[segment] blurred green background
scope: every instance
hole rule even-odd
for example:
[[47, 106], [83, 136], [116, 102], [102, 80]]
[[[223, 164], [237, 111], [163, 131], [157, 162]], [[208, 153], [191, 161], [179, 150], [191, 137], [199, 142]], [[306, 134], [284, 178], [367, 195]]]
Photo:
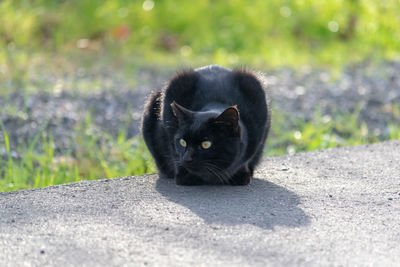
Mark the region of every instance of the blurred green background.
[[[98, 126], [88, 110], [84, 120], [76, 121], [70, 143], [79, 148], [57, 152], [50, 121], [37, 122], [31, 115], [29, 104], [39, 99], [52, 101], [66, 96], [70, 99], [99, 99], [98, 94], [112, 88], [118, 96], [121, 87], [135, 90], [141, 87], [152, 89], [160, 84], [156, 79], [160, 77], [164, 78], [183, 66], [194, 67], [214, 63], [230, 67], [246, 65], [265, 71], [288, 67], [295, 70], [304, 68], [340, 72], [343, 67], [360, 62], [400, 61], [400, 0], [333, 0], [329, 1], [313, 0], [238, 0], [216, 1], [206, 0], [188, 1], [182, 0], [138, 1], [116, 0], [0, 0], [0, 119], [0, 191], [6, 191], [51, 185], [86, 179], [110, 178], [156, 171], [153, 162], [140, 136], [130, 136], [126, 126], [131, 123], [130, 108], [113, 134]], [[272, 129], [268, 143], [267, 155], [278, 155], [346, 145], [353, 145], [400, 138], [400, 126], [388, 123], [386, 137], [370, 131], [366, 122], [359, 122], [361, 106], [352, 113], [335, 113], [330, 118], [318, 111], [307, 120], [278, 112], [274, 112]], [[25, 141], [18, 140], [18, 130], [37, 123], [42, 129]], [[394, 119], [400, 120], [400, 109], [398, 105], [388, 105], [384, 107]]]
[[316, 64], [336, 67], [348, 62], [369, 59], [398, 59], [400, 48], [400, 2], [396, 0], [333, 0], [329, 1], [307, 0], [261, 0], [249, 1], [241, 0], [219, 1], [202, 0], [194, 1], [175, 0], [145, 1], [110, 0], [72, 0], [68, 1], [44, 0], [31, 1], [13, 0], [2, 0], [0, 4], [0, 45], [2, 49], [0, 56], [0, 62], [6, 60], [8, 50], [23, 52], [21, 56], [28, 60], [38, 53], [68, 53], [78, 49], [87, 53], [123, 58], [130, 57], [140, 63], [165, 63], [188, 62], [192, 65], [213, 62], [224, 65], [249, 64], [260, 66], [297, 66], [301, 64]]

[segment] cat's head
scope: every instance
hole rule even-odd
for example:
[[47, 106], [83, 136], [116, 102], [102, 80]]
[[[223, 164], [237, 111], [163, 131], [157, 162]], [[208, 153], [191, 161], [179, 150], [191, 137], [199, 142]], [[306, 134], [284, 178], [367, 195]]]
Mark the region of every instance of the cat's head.
[[239, 121], [239, 112], [236, 106], [231, 106], [220, 112], [198, 112], [190, 110], [181, 106], [174, 101], [171, 106], [173, 112], [178, 121], [179, 126], [174, 137], [174, 143], [176, 151], [178, 155], [178, 164], [193, 173], [199, 176], [206, 176], [210, 177], [215, 176], [216, 179], [224, 179], [224, 170], [229, 167], [237, 155], [240, 151], [241, 131]]

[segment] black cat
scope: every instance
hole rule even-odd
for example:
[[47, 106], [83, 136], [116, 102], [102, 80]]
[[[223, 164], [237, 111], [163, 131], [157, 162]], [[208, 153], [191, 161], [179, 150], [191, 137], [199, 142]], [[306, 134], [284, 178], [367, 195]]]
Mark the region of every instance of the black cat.
[[262, 156], [264, 146], [270, 126], [270, 105], [265, 93], [265, 87], [260, 76], [248, 70], [231, 70], [216, 65], [212, 65], [197, 69], [184, 71], [173, 76], [166, 87], [151, 94], [145, 107], [142, 122], [142, 130], [145, 141], [153, 157], [162, 177], [174, 178], [177, 185], [221, 184], [244, 185], [248, 184], [252, 178], [254, 169]]

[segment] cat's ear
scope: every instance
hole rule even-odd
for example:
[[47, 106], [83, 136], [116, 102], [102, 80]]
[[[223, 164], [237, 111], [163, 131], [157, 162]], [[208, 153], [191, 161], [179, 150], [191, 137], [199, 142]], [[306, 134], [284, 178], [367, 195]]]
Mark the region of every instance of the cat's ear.
[[184, 121], [189, 119], [193, 117], [194, 112], [178, 104], [174, 101], [170, 104], [174, 115], [179, 121]]
[[236, 104], [235, 106], [231, 106], [224, 110], [214, 121], [214, 123], [230, 126], [234, 129], [238, 129], [239, 123], [239, 117], [240, 119], [239, 111]]

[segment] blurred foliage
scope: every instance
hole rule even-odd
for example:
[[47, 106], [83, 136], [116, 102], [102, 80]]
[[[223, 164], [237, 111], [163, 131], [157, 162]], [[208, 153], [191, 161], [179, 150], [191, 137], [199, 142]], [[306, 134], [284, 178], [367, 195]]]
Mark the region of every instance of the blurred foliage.
[[0, 46], [9, 49], [22, 49], [26, 51], [50, 51], [57, 52], [75, 49], [124, 56], [136, 56], [146, 62], [159, 62], [165, 60], [196, 62], [213, 62], [225, 65], [231, 65], [247, 63], [270, 66], [281, 65], [320, 64], [337, 66], [349, 61], [356, 61], [368, 58], [400, 58], [400, 2], [396, 0], [335, 0], [329, 1], [307, 0], [259, 0], [251, 1], [239, 0], [221, 1], [199, 0], [195, 2], [181, 0], [139, 1], [117, 0], [2, 0], [0, 4]]

